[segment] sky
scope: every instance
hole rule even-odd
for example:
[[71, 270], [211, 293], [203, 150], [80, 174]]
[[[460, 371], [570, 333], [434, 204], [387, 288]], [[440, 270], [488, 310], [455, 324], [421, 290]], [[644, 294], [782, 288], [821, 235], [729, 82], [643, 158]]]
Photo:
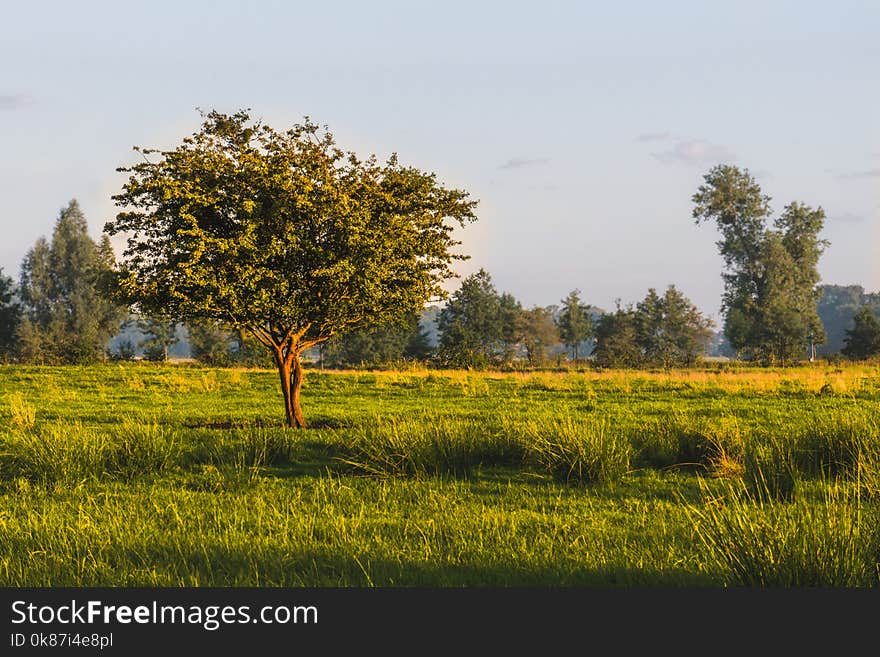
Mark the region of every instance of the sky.
[[824, 208], [828, 216], [823, 236], [831, 242], [818, 267], [824, 283], [857, 284], [880, 291], [880, 4], [875, 0], [802, 1], [528, 2], [399, 1], [347, 2], [241, 1], [61, 2], [0, 0], [0, 197], [3, 227], [0, 268], [17, 279], [23, 256], [39, 236], [49, 236], [60, 209], [76, 197], [96, 239], [116, 210], [110, 198], [124, 182], [115, 168], [135, 163], [134, 145], [171, 150], [201, 125], [198, 109], [231, 112], [243, 108], [280, 130], [308, 118], [328, 126], [343, 148], [384, 158], [396, 151], [403, 163], [436, 173], [443, 184], [467, 190], [478, 201], [478, 220], [457, 234], [469, 259], [456, 267], [463, 276], [485, 267], [499, 291], [512, 293], [526, 306], [555, 304], [577, 287], [584, 301], [608, 309], [642, 299], [649, 288], [675, 285], [718, 322], [723, 270], [714, 226], [694, 224], [691, 197], [712, 165], [727, 163], [749, 169], [770, 197], [775, 214], [793, 200]]

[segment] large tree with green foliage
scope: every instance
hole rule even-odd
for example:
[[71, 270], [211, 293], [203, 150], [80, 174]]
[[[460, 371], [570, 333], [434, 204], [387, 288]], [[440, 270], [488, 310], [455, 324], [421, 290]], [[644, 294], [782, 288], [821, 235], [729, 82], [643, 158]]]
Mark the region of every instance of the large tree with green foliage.
[[863, 360], [871, 357], [880, 354], [880, 322], [871, 307], [863, 306], [855, 315], [852, 328], [847, 329], [842, 354], [855, 360]]
[[107, 342], [119, 329], [126, 313], [119, 305], [107, 299], [101, 290], [113, 269], [115, 258], [107, 235], [97, 243], [89, 237], [86, 220], [76, 200], [72, 200], [60, 213], [55, 225], [51, 242], [41, 237], [23, 259], [19, 291], [24, 313], [18, 332], [20, 354], [25, 360], [54, 363], [88, 363], [104, 359]]
[[693, 216], [697, 223], [714, 222], [722, 236], [717, 243], [725, 265], [723, 276], [725, 288], [722, 304], [724, 315], [724, 332], [734, 349], [765, 362], [787, 362], [799, 357], [810, 340], [821, 344], [824, 334], [816, 309], [819, 259], [828, 243], [818, 237], [824, 225], [824, 210], [794, 202], [785, 207], [783, 213], [770, 224], [770, 198], [766, 196], [749, 172], [730, 165], [718, 165], [710, 170], [692, 198], [694, 203]]
[[557, 319], [557, 323], [561, 340], [571, 350], [572, 358], [576, 363], [579, 358], [580, 345], [593, 336], [594, 328], [591, 314], [587, 305], [581, 303], [579, 290], [575, 289], [562, 301], [562, 306]]
[[206, 115], [202, 127], [173, 150], [138, 149], [144, 160], [119, 170], [130, 174], [122, 192], [113, 198], [122, 211], [104, 227], [108, 235], [129, 235], [118, 273], [119, 298], [145, 311], [163, 312], [182, 319], [203, 318], [222, 320], [248, 331], [272, 354], [278, 369], [289, 427], [306, 426], [299, 399], [304, 375], [301, 353], [368, 320], [375, 323], [421, 309], [426, 300], [444, 295], [440, 283], [454, 274], [449, 267], [456, 258], [452, 229], [474, 219], [475, 203], [465, 191], [443, 187], [434, 174], [401, 165], [395, 155], [381, 165], [374, 156], [364, 159], [339, 147], [330, 131], [308, 121], [281, 132], [251, 118], [246, 110], [229, 115], [213, 111]]

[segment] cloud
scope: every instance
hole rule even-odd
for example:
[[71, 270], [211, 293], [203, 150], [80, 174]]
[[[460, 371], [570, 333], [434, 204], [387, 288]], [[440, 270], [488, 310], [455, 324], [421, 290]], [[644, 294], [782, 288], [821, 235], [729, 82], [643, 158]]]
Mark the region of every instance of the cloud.
[[880, 168], [868, 170], [840, 174], [836, 177], [841, 180], [853, 180], [866, 179], [880, 177]]
[[724, 146], [712, 143], [704, 139], [680, 139], [675, 142], [670, 150], [652, 153], [653, 157], [666, 164], [681, 164], [691, 166], [708, 166], [720, 163], [735, 160], [736, 156]]
[[32, 103], [32, 99], [28, 96], [24, 94], [0, 94], [0, 110], [13, 110], [22, 108]]
[[525, 167], [544, 165], [550, 162], [550, 158], [535, 158], [531, 159], [518, 157], [515, 157], [498, 166], [499, 169], [517, 169]]
[[663, 141], [669, 139], [671, 136], [669, 132], [658, 132], [654, 133], [647, 133], [639, 134], [636, 138], [636, 142], [646, 142]]
[[853, 223], [860, 223], [865, 221], [865, 216], [859, 215], [849, 212], [843, 212], [841, 213], [837, 213], [829, 217], [833, 222]]

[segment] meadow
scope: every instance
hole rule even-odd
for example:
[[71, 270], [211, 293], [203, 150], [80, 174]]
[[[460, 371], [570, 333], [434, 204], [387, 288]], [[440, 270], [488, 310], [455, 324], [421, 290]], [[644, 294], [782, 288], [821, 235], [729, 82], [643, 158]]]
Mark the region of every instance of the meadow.
[[817, 364], [776, 370], [717, 365], [692, 370], [488, 373], [432, 370], [397, 372], [308, 372], [302, 397], [309, 429], [287, 430], [275, 371], [128, 363], [81, 367], [0, 366], [0, 586], [804, 586], [875, 587], [880, 585], [880, 366]]

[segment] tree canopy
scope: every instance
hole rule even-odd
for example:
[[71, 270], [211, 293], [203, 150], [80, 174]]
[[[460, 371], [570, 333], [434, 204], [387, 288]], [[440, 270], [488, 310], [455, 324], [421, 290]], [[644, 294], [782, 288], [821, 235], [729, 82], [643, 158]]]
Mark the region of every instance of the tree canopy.
[[364, 159], [339, 147], [330, 132], [307, 119], [283, 132], [257, 121], [245, 110], [229, 115], [213, 111], [205, 115], [202, 127], [173, 150], [140, 149], [143, 161], [118, 169], [130, 175], [121, 193], [113, 197], [121, 212], [104, 227], [107, 235], [126, 234], [127, 243], [117, 274], [118, 297], [146, 312], [157, 312], [182, 320], [197, 318], [222, 320], [250, 332], [272, 353], [279, 370], [289, 426], [306, 426], [298, 398], [303, 375], [300, 357], [303, 351], [368, 320], [374, 323], [420, 310], [427, 299], [444, 297], [441, 281], [453, 275], [452, 261], [465, 257], [454, 253], [453, 229], [475, 219], [475, 204], [467, 192], [440, 185], [436, 175], [402, 165], [394, 154], [382, 165], [374, 155]]
[[824, 331], [816, 309], [819, 293], [816, 287], [820, 279], [817, 268], [819, 259], [828, 243], [818, 236], [824, 225], [825, 214], [821, 207], [815, 209], [797, 202], [790, 203], [770, 226], [770, 197], [766, 196], [749, 172], [730, 165], [717, 165], [704, 176], [704, 182], [693, 196], [693, 216], [698, 224], [709, 221], [715, 223], [722, 236], [717, 245], [725, 263], [723, 300], [724, 333], [735, 350], [766, 362], [787, 362], [802, 356], [809, 341], [819, 344], [824, 341]]

